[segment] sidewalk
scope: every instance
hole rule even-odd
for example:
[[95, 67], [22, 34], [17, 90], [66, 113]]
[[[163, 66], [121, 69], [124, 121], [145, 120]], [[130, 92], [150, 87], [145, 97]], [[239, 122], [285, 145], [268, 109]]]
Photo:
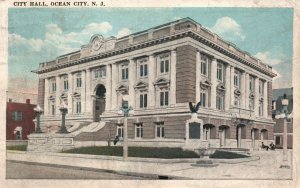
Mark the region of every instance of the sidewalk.
[[[171, 179], [253, 179], [258, 179], [263, 180], [268, 179], [279, 180], [292, 178], [292, 169], [285, 169], [279, 168], [282, 160], [282, 153], [281, 149], [276, 151], [257, 151], [253, 153], [251, 158], [230, 160], [231, 159], [225, 160], [224, 159], [212, 160], [219, 166], [213, 167], [199, 167], [191, 166], [199, 159], [161, 159], [129, 158], [125, 162], [122, 157], [108, 156], [85, 155], [81, 154], [51, 153], [32, 153], [16, 151], [7, 151], [7, 160], [20, 161], [34, 163], [41, 163], [47, 165], [62, 165], [67, 168], [78, 168], [78, 167], [97, 170], [104, 170], [120, 174], [125, 174], [157, 179], [160, 175]], [[291, 150], [290, 152], [289, 159], [291, 159]]]

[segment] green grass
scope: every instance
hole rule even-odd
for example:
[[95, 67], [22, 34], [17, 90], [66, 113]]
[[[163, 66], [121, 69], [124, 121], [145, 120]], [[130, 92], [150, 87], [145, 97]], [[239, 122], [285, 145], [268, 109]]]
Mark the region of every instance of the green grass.
[[249, 157], [249, 156], [237, 153], [229, 152], [225, 151], [221, 151], [217, 150], [214, 154], [210, 156], [210, 158], [223, 159], [231, 159], [240, 158], [244, 158]]
[[[191, 151], [185, 151], [180, 148], [166, 148], [144, 147], [129, 147], [128, 149], [128, 153], [129, 157], [153, 158], [163, 158], [167, 159], [180, 158], [199, 158], [199, 157], [195, 152]], [[123, 154], [123, 147], [118, 146], [116, 147], [100, 146], [102, 147], [89, 147], [77, 148], [69, 150], [63, 151], [63, 153], [71, 153], [82, 154], [101, 155], [122, 156]]]
[[27, 145], [14, 145], [10, 146], [6, 146], [7, 151], [8, 150], [12, 150], [25, 151], [27, 150]]

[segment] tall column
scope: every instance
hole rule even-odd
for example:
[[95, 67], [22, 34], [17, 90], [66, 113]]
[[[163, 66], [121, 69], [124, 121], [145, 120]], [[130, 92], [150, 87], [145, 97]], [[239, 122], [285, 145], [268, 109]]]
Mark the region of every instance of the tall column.
[[85, 70], [81, 72], [82, 85], [81, 86], [81, 113], [85, 113], [86, 111], [86, 72]]
[[69, 85], [68, 92], [68, 114], [72, 114], [73, 112], [73, 102], [72, 98], [73, 90], [73, 83], [74, 85], [73, 79], [73, 75], [74, 74], [70, 73], [68, 75], [68, 87]]
[[259, 116], [259, 96], [260, 98], [259, 93], [259, 79], [257, 76], [255, 79], [255, 85], [254, 83], [255, 87], [254, 85], [255, 90], [253, 91], [255, 91], [254, 104], [254, 114], [257, 116]]
[[85, 112], [89, 114], [92, 114], [93, 107], [92, 103], [91, 92], [91, 69], [86, 69], [86, 77], [85, 81], [86, 85], [85, 83], [86, 90], [85, 99], [86, 97], [85, 106]]
[[150, 55], [149, 57], [148, 68], [149, 69], [148, 72], [148, 108], [150, 108], [150, 109], [155, 107], [155, 89], [153, 84], [155, 80], [156, 71], [155, 60], [154, 55]]
[[49, 102], [48, 97], [49, 99], [49, 92], [50, 92], [49, 88], [50, 90], [49, 85], [49, 79], [47, 78], [44, 79], [45, 83], [45, 88], [44, 103], [44, 110], [43, 108], [44, 112], [44, 115], [47, 115], [45, 116], [49, 115]]
[[61, 105], [60, 94], [61, 96], [61, 83], [60, 76], [56, 76], [56, 89], [55, 96], [56, 94], [55, 101], [56, 111], [56, 115], [60, 115], [61, 113], [59, 109]]
[[106, 95], [105, 107], [105, 111], [107, 111], [111, 110], [111, 87], [112, 77], [111, 68], [111, 64], [107, 64], [109, 65], [106, 65], [106, 92], [105, 97]]
[[134, 59], [130, 59], [129, 64], [129, 78], [128, 80], [129, 84], [128, 82], [129, 88], [129, 106], [132, 106], [135, 110], [135, 92], [134, 87], [136, 80], [136, 64]]
[[111, 110], [117, 110], [118, 106], [117, 108], [117, 94], [116, 89], [119, 78], [118, 79], [119, 74], [117, 65], [118, 64], [114, 63], [112, 65], [112, 75], [111, 77], [115, 79], [112, 79], [111, 90]]
[[235, 69], [232, 65], [231, 70], [231, 76], [230, 74], [231, 82], [231, 90], [230, 88], [231, 92], [231, 105], [233, 108], [234, 104], [234, 95], [235, 97], [234, 92], [235, 89], [234, 84], [234, 75]]
[[176, 49], [175, 49], [171, 51], [171, 64], [170, 68], [171, 72], [169, 73], [171, 73], [170, 77], [171, 75], [170, 82], [170, 98], [169, 96], [170, 105], [173, 106], [176, 104], [176, 60], [177, 62], [176, 57]]
[[240, 107], [244, 109], [246, 108], [245, 103], [245, 88], [246, 90], [245, 83], [245, 79], [246, 81], [245, 76], [245, 74], [247, 73], [243, 72], [241, 74], [241, 82], [240, 86], [241, 96], [241, 102]]
[[201, 65], [200, 56], [200, 51], [197, 50], [196, 57], [196, 97], [195, 95], [196, 99], [195, 97], [196, 105], [200, 100], [200, 84], [201, 80], [200, 73], [200, 63]]
[[245, 109], [250, 109], [249, 106], [249, 91], [250, 93], [249, 86], [249, 75], [250, 74], [246, 73], [245, 78], [245, 93], [244, 91], [245, 98]]
[[230, 64], [226, 65], [225, 76], [225, 90], [226, 88], [225, 95], [225, 111], [228, 111], [230, 108], [230, 103], [231, 99], [230, 101], [231, 88], [231, 84], [230, 79], [231, 81], [230, 72], [230, 65], [228, 65]]
[[264, 84], [263, 93], [264, 97], [263, 106], [263, 113], [265, 118], [268, 118], [268, 92], [267, 81], [265, 81]]
[[211, 105], [210, 107], [214, 109], [216, 108], [216, 95], [217, 79], [217, 61], [214, 57], [211, 64], [211, 84], [212, 82], [211, 91]]

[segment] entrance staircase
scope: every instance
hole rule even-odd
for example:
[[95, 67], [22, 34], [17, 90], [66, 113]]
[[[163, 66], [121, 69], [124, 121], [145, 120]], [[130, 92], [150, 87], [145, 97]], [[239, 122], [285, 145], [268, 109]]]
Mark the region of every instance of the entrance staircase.
[[72, 135], [76, 136], [80, 134], [81, 133], [89, 133], [96, 132], [103, 128], [105, 126], [106, 122], [105, 121], [102, 121], [98, 122], [93, 122], [88, 125], [76, 130], [72, 132], [70, 131]]

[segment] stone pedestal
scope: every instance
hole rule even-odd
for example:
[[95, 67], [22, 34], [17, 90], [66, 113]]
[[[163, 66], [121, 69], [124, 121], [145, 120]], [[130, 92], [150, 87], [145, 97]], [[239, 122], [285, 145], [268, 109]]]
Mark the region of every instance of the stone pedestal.
[[66, 150], [75, 148], [74, 147], [73, 138], [74, 136], [70, 134], [45, 134], [41, 133], [43, 134], [30, 134], [28, 137], [29, 140], [28, 143], [27, 151], [30, 152], [60, 152]]
[[215, 153], [216, 149], [212, 148], [204, 148], [202, 149], [198, 149], [194, 150], [200, 155], [200, 160], [195, 163], [197, 164], [192, 164], [192, 166], [207, 167], [214, 167], [219, 165], [214, 163], [213, 162], [209, 157], [211, 155]]
[[185, 144], [184, 149], [192, 150], [198, 148], [204, 147], [205, 149], [207, 146], [208, 142], [203, 140], [203, 120], [199, 119], [198, 120], [197, 113], [192, 113], [191, 118], [186, 121], [186, 131]]

